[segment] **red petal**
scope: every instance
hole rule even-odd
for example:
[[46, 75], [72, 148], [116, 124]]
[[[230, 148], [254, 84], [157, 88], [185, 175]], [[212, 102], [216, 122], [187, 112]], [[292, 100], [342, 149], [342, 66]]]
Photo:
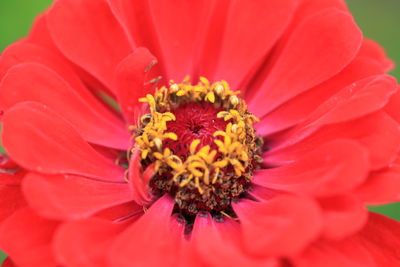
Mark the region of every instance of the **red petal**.
[[302, 0], [298, 2], [299, 4], [289, 25], [285, 30], [284, 34], [281, 36], [261, 68], [259, 70], [258, 74], [253, 78], [253, 82], [246, 88], [245, 93], [246, 100], [259, 90], [259, 86], [265, 79], [275, 64], [280, 58], [282, 54], [282, 51], [284, 51], [288, 41], [293, 36], [293, 32], [297, 30], [298, 26], [311, 17], [312, 17], [324, 10], [335, 8], [335, 9], [343, 11], [348, 12], [346, 5], [343, 0], [326, 0], [322, 1], [308, 0]]
[[[0, 213], [0, 224], [6, 219], [20, 209], [26, 207], [26, 202], [24, 197], [22, 193], [20, 184], [26, 172], [24, 171], [19, 171], [15, 172], [15, 170], [0, 169], [0, 208], [1, 206]], [[10, 173], [7, 172], [10, 171]]]
[[168, 195], [156, 201], [143, 216], [119, 236], [113, 245], [110, 251], [110, 258], [111, 266], [127, 267], [136, 266], [147, 266], [151, 267], [164, 266], [174, 266], [177, 262], [177, 254], [179, 251], [179, 245], [181, 237], [181, 230], [175, 225], [171, 223], [171, 215], [174, 203]]
[[28, 43], [33, 43], [45, 48], [48, 51], [50, 51], [56, 54], [66, 62], [68, 62], [69, 67], [72, 67], [82, 80], [87, 85], [95, 91], [99, 90], [108, 94], [110, 94], [110, 90], [104, 86], [104, 85], [91, 75], [80, 67], [73, 63], [64, 56], [56, 46], [50, 33], [47, 21], [48, 11], [44, 12], [36, 20], [27, 39]]
[[67, 266], [83, 266], [87, 267], [108, 266], [107, 261], [107, 252], [117, 237], [132, 222], [115, 223], [104, 220], [91, 218], [89, 219], [71, 222], [64, 224], [58, 229], [55, 237], [54, 246], [56, 257], [60, 264]]
[[2, 265], [2, 267], [17, 267], [8, 256], [3, 262]]
[[373, 60], [364, 56], [359, 56], [341, 72], [332, 78], [308, 91], [290, 100], [268, 114], [260, 122], [256, 124], [258, 134], [265, 135], [280, 131], [286, 128], [288, 128], [306, 119], [317, 107], [344, 88], [349, 85], [362, 79], [373, 75], [384, 74], [381, 67]]
[[[316, 243], [306, 250], [306, 252], [293, 260], [293, 265], [297, 267], [368, 267], [378, 267], [373, 261], [368, 252], [364, 247], [362, 243], [352, 240], [346, 240], [338, 242], [320, 241]], [[378, 265], [383, 267], [384, 265]]]
[[366, 203], [373, 205], [381, 205], [400, 200], [400, 160], [399, 155], [395, 162], [384, 169], [371, 173], [366, 182], [355, 191], [355, 195]]
[[17, 65], [9, 70], [1, 82], [0, 87], [0, 108], [5, 110], [17, 103], [25, 101], [37, 101], [49, 107], [67, 119], [77, 130], [87, 140], [94, 143], [119, 149], [127, 149], [129, 146], [129, 135], [123, 123], [98, 103], [96, 99], [87, 92], [84, 94], [80, 94], [72, 88], [59, 76], [56, 73], [42, 65], [34, 63], [26, 63]]
[[289, 32], [295, 28], [296, 26], [307, 18], [313, 15], [322, 10], [329, 9], [336, 9], [347, 12], [348, 10], [345, 1], [341, 0], [326, 0], [322, 1], [308, 0], [302, 0], [300, 5], [296, 13], [296, 15], [292, 22], [291, 28], [287, 31]]
[[226, 221], [222, 223], [217, 223], [209, 216], [205, 217], [197, 216], [195, 222], [190, 242], [193, 246], [196, 254], [192, 259], [192, 261], [199, 262], [201, 266], [221, 266], [222, 262], [224, 266], [237, 267], [245, 266], [260, 267], [276, 267], [280, 266], [277, 260], [266, 256], [269, 253], [265, 253], [263, 257], [260, 258], [247, 254], [243, 251], [240, 237], [241, 231], [238, 224], [231, 221]]
[[[3, 52], [0, 59], [0, 77], [3, 77], [10, 68], [21, 63], [39, 63], [51, 69], [59, 75], [74, 89], [80, 94], [81, 94], [86, 98], [91, 95], [76, 73], [72, 69], [70, 63], [55, 51], [24, 41], [20, 41], [8, 46]], [[98, 103], [97, 105], [101, 107]]]
[[307, 138], [297, 143], [298, 136], [290, 134], [288, 141], [292, 143], [292, 140], [295, 144], [287, 147], [271, 151], [266, 154], [264, 161], [274, 165], [280, 165], [291, 161], [308, 152], [310, 148], [318, 146], [325, 143], [339, 139], [353, 139], [363, 145], [369, 152], [371, 167], [374, 169], [379, 169], [385, 167], [395, 159], [400, 146], [400, 137], [398, 124], [389, 116], [383, 112], [377, 112], [356, 120], [343, 123], [326, 126]]
[[234, 204], [233, 207], [240, 220], [241, 225], [243, 232], [243, 245], [248, 252], [257, 256], [265, 256], [266, 254], [272, 256], [286, 256], [298, 253], [317, 237], [320, 232], [322, 224], [320, 211], [316, 203], [306, 198], [302, 198], [288, 195], [282, 195], [271, 200], [263, 202], [257, 202], [243, 201], [238, 204]]
[[25, 171], [19, 171], [15, 172], [15, 170], [6, 170], [0, 169], [0, 186], [11, 186], [16, 187], [20, 186], [21, 180], [25, 174], [27, 172]]
[[42, 47], [49, 51], [50, 51], [64, 58], [64, 57], [60, 52], [56, 46], [50, 34], [47, 23], [47, 18], [48, 10], [47, 10], [41, 14], [37, 17], [36, 18], [28, 35], [26, 40], [30, 43], [33, 43]]
[[264, 201], [273, 199], [275, 197], [285, 193], [285, 192], [277, 190], [267, 188], [256, 184], [257, 183], [253, 183], [247, 192], [247, 193], [257, 201]]
[[[172, 79], [176, 81], [181, 81], [187, 75], [193, 75], [193, 67], [197, 65], [193, 61], [201, 41], [203, 31], [206, 25], [212, 4], [212, 1], [193, 1], [189, 2], [184, 0], [174, 1], [173, 5], [169, 0], [158, 0], [154, 1], [148, 1], [148, 15], [152, 18], [150, 26], [154, 26], [154, 32], [156, 33], [161, 53], [155, 55], [165, 64], [166, 80]], [[146, 46], [144, 42], [143, 46]]]
[[140, 113], [139, 104], [141, 105], [138, 100], [140, 97], [144, 97], [149, 90], [145, 85], [146, 80], [151, 67], [158, 62], [153, 55], [145, 48], [137, 48], [134, 52], [122, 61], [117, 67], [114, 78], [114, 86], [119, 104], [124, 114], [126, 122], [129, 124], [134, 124], [138, 123], [135, 121]]
[[400, 223], [394, 220], [378, 214], [370, 213], [367, 225], [363, 229], [362, 231], [353, 237], [339, 242], [334, 242], [320, 241], [316, 243], [311, 247], [302, 255], [293, 260], [294, 266], [305, 267], [335, 267], [339, 266], [348, 267], [395, 267], [400, 266]]
[[[149, 5], [151, 1], [129, 0], [115, 0], [111, 1], [108, 1], [109, 6], [116, 18], [120, 23], [126, 34], [130, 42], [138, 47], [142, 46], [147, 48], [157, 57], [160, 62], [160, 69], [164, 68], [163, 64], [164, 61], [162, 57], [161, 46], [158, 35], [156, 32], [153, 17]], [[161, 71], [159, 74], [163, 74]], [[169, 5], [170, 7], [174, 5]]]
[[347, 87], [340, 91], [317, 108], [317, 110], [313, 113], [305, 124], [310, 124], [311, 121], [316, 124], [327, 124], [340, 122], [359, 117], [378, 110], [386, 105], [391, 97], [398, 89], [396, 79], [390, 76], [382, 75], [364, 79]]
[[32, 102], [23, 102], [8, 110], [4, 117], [3, 124], [3, 144], [12, 159], [25, 168], [49, 174], [58, 174], [65, 173], [81, 175], [119, 182], [123, 181], [123, 169], [98, 153], [62, 118], [43, 105]]
[[[298, 193], [325, 197], [345, 193], [350, 191], [362, 183], [367, 177], [369, 170], [368, 152], [360, 145], [355, 142], [348, 140], [336, 140], [313, 149], [309, 149], [306, 153], [298, 154], [299, 157], [293, 159], [293, 163], [279, 167], [257, 171], [253, 181], [255, 183], [271, 189], [282, 190]], [[268, 158], [268, 152], [266, 157]]]
[[[38, 63], [46, 66], [54, 71], [59, 75], [76, 91], [88, 101], [90, 100], [91, 105], [97, 109], [102, 110], [106, 110], [102, 103], [94, 99], [93, 94], [86, 88], [89, 87], [95, 94], [104, 93], [110, 94], [108, 90], [95, 79], [65, 58], [56, 48], [43, 47], [36, 44], [38, 42], [31, 43], [24, 40], [11, 45], [5, 50], [0, 59], [0, 77], [5, 74], [9, 68], [20, 63]], [[40, 28], [38, 31], [47, 31], [47, 24], [45, 29]], [[43, 21], [45, 19], [40, 17], [39, 21]]]
[[0, 211], [0, 223], [1, 223], [10, 216], [20, 209], [25, 207], [26, 206], [26, 202], [23, 195], [22, 194], [20, 186], [13, 186], [8, 185], [4, 186], [0, 186], [0, 206], [2, 207]]
[[118, 63], [129, 54], [133, 51], [123, 31], [111, 12], [106, 1], [88, 0], [61, 0], [55, 2], [49, 11], [47, 19], [50, 33], [56, 45], [65, 56], [73, 62], [84, 69], [106, 85], [110, 87], [113, 73]]
[[26, 176], [22, 186], [27, 200], [33, 209], [43, 216], [58, 219], [76, 219], [86, 217], [100, 210], [126, 202], [133, 199], [128, 184], [121, 184], [96, 181], [82, 177], [69, 175], [61, 176], [47, 176], [31, 173]]
[[104, 106], [96, 101], [92, 100], [94, 99], [92, 95], [80, 79], [85, 79], [85, 82], [87, 84], [92, 88], [103, 89], [98, 82], [93, 85], [93, 81], [86, 79], [87, 74], [72, 64], [66, 59], [56, 50], [42, 47], [38, 45], [24, 41], [11, 44], [3, 53], [0, 59], [0, 77], [4, 75], [8, 69], [15, 65], [22, 63], [38, 63], [46, 66], [54, 71], [59, 75], [76, 91], [88, 101], [90, 100], [91, 105], [97, 109], [101, 110], [105, 110]]
[[52, 253], [51, 243], [53, 234], [58, 224], [58, 222], [45, 219], [38, 216], [29, 209], [23, 209], [17, 212], [1, 225], [0, 230], [0, 248], [11, 257], [17, 266], [26, 267], [36, 266], [51, 267], [57, 266]]
[[5, 154], [0, 152], [0, 168], [4, 170], [12, 170], [19, 169], [19, 167], [16, 163], [9, 159], [9, 157]]
[[10, 159], [9, 158], [6, 154], [0, 153], [0, 187], [4, 186], [18, 188], [21, 184], [23, 178], [27, 172], [27, 171], [20, 168], [20, 166]]
[[375, 213], [371, 213], [366, 227], [362, 231], [355, 239], [359, 242], [362, 243], [364, 248], [366, 248], [375, 261], [376, 266], [395, 267], [400, 266], [400, 223], [390, 218]]
[[386, 105], [391, 97], [397, 90], [397, 82], [393, 77], [386, 75], [380, 75], [382, 76], [377, 76], [366, 78], [343, 89], [323, 103], [303, 122], [290, 131], [284, 142], [279, 145], [284, 146], [289, 143], [293, 143], [305, 138], [320, 128], [325, 125], [346, 121], [369, 114], [380, 109]]
[[[246, 88], [243, 86], [244, 78], [250, 78], [257, 70], [257, 68], [277, 41], [290, 22], [298, 2], [297, 0], [272, 0], [268, 1], [260, 0], [255, 1], [231, 1], [229, 6], [217, 9], [214, 13], [214, 17], [210, 22], [208, 35], [203, 48], [202, 62], [199, 64], [207, 64], [200, 69], [200, 74], [214, 79], [212, 80], [227, 80], [233, 89], [241, 90]], [[218, 24], [222, 25], [220, 28]]]
[[369, 57], [369, 58], [374, 60], [385, 72], [387, 72], [391, 71], [394, 67], [394, 62], [386, 56], [386, 53], [383, 47], [382, 48], [379, 44], [372, 40], [366, 39], [364, 39], [363, 44], [361, 47], [360, 51], [360, 55], [362, 56]]
[[340, 196], [336, 197], [319, 199], [319, 203], [323, 211], [324, 225], [323, 235], [328, 239], [340, 240], [357, 232], [364, 226], [367, 220], [368, 213], [363, 203], [354, 197], [350, 195]]
[[330, 9], [330, 10], [334, 9], [342, 11], [349, 14], [348, 9], [343, 0], [326, 0], [322, 1], [308, 0], [301, 0], [292, 20], [289, 27], [286, 29], [284, 34], [278, 44], [272, 55], [271, 60], [273, 64], [276, 60], [278, 60], [288, 41], [299, 26], [307, 20], [319, 13], [323, 12]]
[[399, 110], [400, 102], [400, 91], [397, 91], [390, 99], [388, 104], [385, 107], [385, 111], [395, 120], [400, 124], [400, 114]]
[[143, 214], [145, 210], [144, 208], [133, 201], [131, 201], [122, 204], [105, 209], [95, 214], [94, 217], [95, 217], [108, 220], [117, 222], [125, 220], [129, 218], [136, 217], [137, 217]]
[[60, 75], [69, 83], [75, 87], [82, 87], [83, 85], [79, 78], [72, 70], [68, 65], [68, 62], [59, 55], [52, 51], [48, 49], [26, 41], [27, 40], [23, 40], [14, 43], [7, 47], [3, 52], [0, 59], [0, 77], [2, 78], [10, 68], [18, 64], [31, 62], [32, 63], [38, 63], [46, 66], [50, 68], [56, 72]]
[[249, 101], [249, 109], [258, 116], [262, 116], [275, 108], [284, 102], [330, 78], [341, 71], [355, 56], [361, 44], [362, 36], [361, 32], [355, 24], [351, 16], [343, 12], [336, 10], [330, 10], [319, 13], [303, 22], [292, 35], [281, 55], [265, 81], [260, 87], [264, 89], [258, 91]]

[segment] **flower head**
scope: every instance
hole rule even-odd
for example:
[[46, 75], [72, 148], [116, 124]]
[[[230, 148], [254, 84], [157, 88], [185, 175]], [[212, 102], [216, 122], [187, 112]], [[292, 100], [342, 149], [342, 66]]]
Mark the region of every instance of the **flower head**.
[[206, 78], [200, 76], [200, 83], [192, 86], [187, 78], [182, 84], [171, 83], [169, 88], [164, 87], [157, 89], [154, 95], [149, 94], [144, 98], [138, 100], [149, 104], [150, 113], [142, 116], [139, 127], [135, 129], [135, 140], [136, 146], [132, 149], [132, 153], [140, 153], [141, 164], [145, 169], [154, 163], [154, 173], [149, 183], [152, 193], [156, 195], [172, 194], [179, 212], [193, 220], [198, 212], [211, 212], [221, 215], [231, 211], [231, 200], [238, 198], [245, 193], [251, 181], [254, 171], [262, 161], [262, 139], [256, 136], [253, 125], [258, 119], [248, 111], [245, 102], [236, 96], [241, 92], [230, 90], [228, 83], [224, 81], [211, 84]]
[[400, 189], [399, 163], [400, 135], [398, 106], [400, 102], [397, 80], [385, 73], [394, 66], [378, 45], [364, 38], [341, 0], [185, 1], [76, 0], [57, 0], [36, 22], [28, 37], [8, 47], [0, 57], [0, 107], [2, 111], [3, 143], [13, 166], [2, 164], [2, 189], [6, 193], [1, 205], [10, 208], [1, 218], [0, 246], [17, 266], [347, 266], [395, 266], [399, 264], [398, 239], [399, 225], [394, 221], [367, 211], [366, 206], [399, 200]]

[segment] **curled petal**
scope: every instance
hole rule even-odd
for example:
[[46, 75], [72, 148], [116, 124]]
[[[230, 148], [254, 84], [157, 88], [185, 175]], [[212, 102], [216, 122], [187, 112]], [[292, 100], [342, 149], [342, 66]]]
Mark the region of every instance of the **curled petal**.
[[157, 61], [153, 55], [145, 48], [137, 48], [134, 52], [119, 63], [115, 72], [113, 84], [115, 89], [118, 102], [124, 114], [127, 123], [136, 125], [138, 114], [141, 111], [138, 99], [146, 95], [146, 93], [151, 89], [145, 86], [150, 70]]

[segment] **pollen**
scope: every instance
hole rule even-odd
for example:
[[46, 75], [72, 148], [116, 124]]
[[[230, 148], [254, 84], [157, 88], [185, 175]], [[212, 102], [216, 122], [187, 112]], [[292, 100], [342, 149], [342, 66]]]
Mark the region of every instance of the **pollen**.
[[256, 135], [253, 125], [259, 120], [248, 111], [245, 102], [237, 96], [241, 92], [231, 90], [228, 83], [224, 81], [210, 83], [208, 79], [201, 76], [197, 84], [192, 85], [188, 76], [182, 83], [170, 82], [169, 87], [164, 86], [155, 90], [155, 94], [148, 94], [139, 100], [148, 104], [149, 113], [142, 116], [139, 123], [134, 132], [135, 144], [131, 151], [139, 149], [143, 166], [153, 164], [155, 173], [149, 183], [154, 195], [161, 195], [167, 193], [174, 197], [177, 209], [181, 214], [194, 215], [203, 211], [222, 215], [231, 213], [230, 206], [232, 201], [246, 193], [253, 175], [253, 171], [260, 167], [262, 142]]

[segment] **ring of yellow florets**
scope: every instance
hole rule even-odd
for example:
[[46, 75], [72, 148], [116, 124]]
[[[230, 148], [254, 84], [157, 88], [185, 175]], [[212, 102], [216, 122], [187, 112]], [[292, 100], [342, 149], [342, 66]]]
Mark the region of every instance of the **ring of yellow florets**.
[[[252, 177], [252, 172], [260, 162], [260, 140], [256, 137], [253, 125], [258, 119], [247, 111], [247, 106], [238, 96], [239, 92], [231, 90], [227, 82], [223, 81], [211, 83], [205, 78], [201, 77], [199, 84], [191, 85], [188, 77], [180, 85], [171, 81], [169, 88], [163, 87], [156, 89], [154, 95], [148, 94], [139, 101], [148, 103], [150, 113], [142, 116], [140, 124], [136, 131], [136, 146], [132, 150], [139, 149], [143, 164], [154, 164], [155, 176], [152, 181], [153, 187], [160, 191], [172, 193], [179, 208], [193, 214], [203, 210], [222, 210], [229, 205], [231, 200], [244, 192]], [[166, 142], [180, 140], [176, 133], [168, 131], [167, 122], [177, 120], [173, 112], [181, 105], [188, 103], [210, 103], [217, 109], [222, 109], [216, 116], [226, 122], [226, 130], [214, 131], [214, 150], [210, 145], [200, 146], [201, 141], [197, 139], [191, 142], [188, 155], [184, 160], [172, 152], [170, 148], [165, 147]]]

